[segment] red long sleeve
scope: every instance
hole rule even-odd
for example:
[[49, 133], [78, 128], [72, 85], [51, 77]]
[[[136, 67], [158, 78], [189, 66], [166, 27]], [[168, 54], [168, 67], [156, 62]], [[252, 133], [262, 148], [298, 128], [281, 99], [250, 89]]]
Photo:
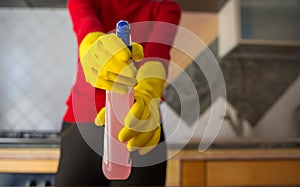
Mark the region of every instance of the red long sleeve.
[[[149, 42], [145, 44], [144, 51], [144, 55], [146, 59], [149, 58], [153, 58], [164, 59], [163, 62], [165, 66], [166, 70], [168, 65], [167, 65], [169, 58], [170, 60], [170, 56], [169, 52], [172, 46], [176, 32], [177, 30], [176, 25], [178, 25], [180, 17], [180, 7], [175, 2], [171, 1], [164, 1], [157, 9], [156, 11], [157, 13], [155, 17], [155, 22], [153, 23], [153, 27], [148, 39]], [[155, 41], [156, 42], [151, 42], [151, 41]]]
[[98, 15], [97, 1], [93, 0], [69, 0], [67, 6], [72, 20], [74, 32], [75, 32], [77, 37], [78, 43], [80, 43], [85, 36], [89, 33], [92, 32], [99, 31], [103, 32], [104, 30]]

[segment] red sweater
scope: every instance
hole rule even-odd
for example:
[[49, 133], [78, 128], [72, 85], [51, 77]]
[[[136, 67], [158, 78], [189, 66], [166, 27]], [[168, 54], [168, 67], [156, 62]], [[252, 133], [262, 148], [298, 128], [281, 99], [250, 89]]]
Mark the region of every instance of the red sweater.
[[[76, 33], [78, 44], [79, 45], [83, 39], [88, 33], [98, 31], [106, 33], [109, 32], [114, 32], [116, 24], [119, 20], [127, 20], [131, 25], [131, 29], [132, 41], [143, 44], [144, 49], [145, 62], [151, 58], [158, 59], [164, 63], [167, 69], [167, 63], [170, 58], [169, 53], [176, 31], [176, 27], [173, 26], [178, 24], [180, 17], [180, 9], [177, 3], [170, 0], [95, 0], [68, 0], [68, 8], [72, 19], [74, 31]], [[75, 83], [72, 88], [67, 103], [67, 110], [63, 119], [65, 122], [77, 122], [88, 123], [93, 122], [95, 117], [100, 109], [105, 106], [105, 90], [96, 89], [86, 82], [79, 59]], [[170, 24], [162, 24], [162, 22], [174, 24], [172, 27]], [[142, 62], [137, 66], [141, 66]]]

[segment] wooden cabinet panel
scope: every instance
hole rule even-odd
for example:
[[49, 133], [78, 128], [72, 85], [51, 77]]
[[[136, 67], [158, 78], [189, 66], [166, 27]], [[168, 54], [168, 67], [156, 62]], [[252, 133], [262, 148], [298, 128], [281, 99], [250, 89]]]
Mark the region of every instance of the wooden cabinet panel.
[[0, 172], [7, 173], [54, 173], [57, 171], [60, 154], [60, 148], [0, 148]]
[[262, 160], [260, 161], [208, 161], [206, 167], [207, 185], [211, 186], [226, 185], [224, 186], [256, 185], [300, 185], [300, 160]]
[[173, 159], [168, 160], [167, 169], [166, 186], [175, 187], [180, 185], [180, 160], [175, 158], [171, 158]]
[[56, 173], [59, 164], [57, 159], [1, 159], [0, 162], [0, 172], [7, 173]]
[[181, 185], [184, 186], [202, 186], [205, 184], [205, 180], [204, 173], [205, 172], [204, 167], [204, 161], [200, 161], [194, 160], [196, 161], [190, 160], [183, 160], [181, 166]]

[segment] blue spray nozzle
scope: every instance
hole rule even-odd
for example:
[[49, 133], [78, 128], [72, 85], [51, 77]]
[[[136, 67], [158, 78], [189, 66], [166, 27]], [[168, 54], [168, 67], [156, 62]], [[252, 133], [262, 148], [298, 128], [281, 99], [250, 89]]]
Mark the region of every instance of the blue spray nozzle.
[[131, 44], [130, 31], [130, 25], [127, 21], [123, 20], [121, 20], [117, 23], [116, 28], [116, 35], [121, 38], [124, 43], [125, 43], [129, 48]]

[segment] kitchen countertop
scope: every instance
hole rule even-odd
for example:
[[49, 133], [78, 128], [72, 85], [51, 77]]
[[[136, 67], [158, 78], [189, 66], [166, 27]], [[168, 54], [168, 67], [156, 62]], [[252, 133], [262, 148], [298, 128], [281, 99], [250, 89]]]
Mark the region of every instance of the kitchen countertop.
[[281, 149], [283, 148], [277, 149], [274, 148], [270, 149], [256, 149], [250, 148], [252, 149], [209, 149], [203, 152], [199, 152], [198, 150], [184, 150], [175, 155], [174, 158], [187, 159], [191, 160], [195, 159], [200, 160], [231, 160], [235, 159], [240, 160], [251, 160], [255, 159], [260, 160], [266, 160], [266, 159], [270, 160], [275, 159], [300, 159], [300, 148], [287, 148]]

